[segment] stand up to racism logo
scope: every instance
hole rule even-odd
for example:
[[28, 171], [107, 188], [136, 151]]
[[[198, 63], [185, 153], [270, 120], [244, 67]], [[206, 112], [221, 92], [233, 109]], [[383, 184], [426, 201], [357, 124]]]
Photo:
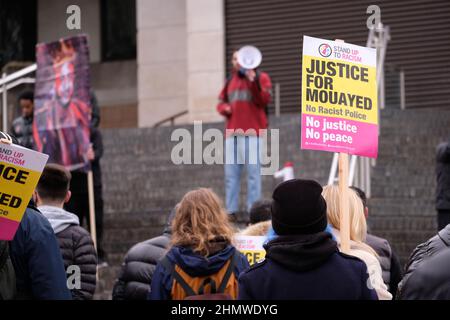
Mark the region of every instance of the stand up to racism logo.
[[330, 45], [326, 44], [321, 44], [318, 49], [321, 56], [325, 57], [329, 57], [332, 53], [332, 49]]

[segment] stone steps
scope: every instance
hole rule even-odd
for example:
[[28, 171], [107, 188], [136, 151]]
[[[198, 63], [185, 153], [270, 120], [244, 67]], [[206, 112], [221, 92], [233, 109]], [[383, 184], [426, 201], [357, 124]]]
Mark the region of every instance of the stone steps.
[[97, 283], [96, 292], [94, 296], [94, 300], [112, 300], [112, 292], [114, 284], [118, 276], [120, 270], [120, 266], [107, 266], [109, 267], [98, 268], [98, 279]]
[[[200, 187], [209, 187], [216, 191], [220, 197], [224, 198], [223, 165], [185, 165], [179, 166], [172, 164], [170, 157], [172, 149], [177, 143], [169, 140], [174, 129], [183, 128], [193, 132], [192, 125], [183, 126], [135, 129], [103, 130], [105, 154], [102, 161], [105, 208], [105, 247], [109, 255], [112, 272], [103, 271], [100, 296], [110, 294], [115, 275], [126, 251], [137, 242], [159, 235], [163, 229], [168, 213], [187, 191]], [[369, 224], [373, 233], [388, 238], [404, 263], [414, 247], [436, 233], [434, 202], [435, 184], [435, 146], [449, 137], [450, 109], [405, 110], [381, 110], [379, 156], [372, 171], [372, 197], [369, 201]], [[293, 161], [296, 177], [316, 180], [325, 185], [327, 181], [333, 154], [326, 152], [300, 150], [300, 115], [287, 114], [270, 120], [270, 127], [279, 129], [280, 157], [280, 167], [286, 161]], [[278, 181], [269, 176], [263, 176], [263, 196], [269, 198]], [[223, 129], [223, 123], [203, 124], [203, 132], [209, 128]], [[245, 205], [246, 183], [241, 181], [241, 207]]]

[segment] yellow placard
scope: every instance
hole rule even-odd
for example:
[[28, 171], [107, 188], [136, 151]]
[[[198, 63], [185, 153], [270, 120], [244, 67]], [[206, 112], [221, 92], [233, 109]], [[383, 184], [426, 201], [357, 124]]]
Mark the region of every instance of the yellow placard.
[[38, 182], [43, 169], [48, 159], [47, 155], [15, 145], [9, 145], [0, 143], [0, 240], [12, 240], [30, 200], [33, 192]]
[[[374, 124], [378, 123], [377, 95], [376, 74], [376, 68], [367, 66], [363, 67], [353, 63], [347, 62], [341, 67], [343, 76], [340, 76], [340, 72], [336, 62], [330, 61], [334, 64], [326, 68], [330, 60], [322, 58], [309, 56], [303, 56], [304, 71], [302, 75], [302, 113], [306, 114], [327, 116], [328, 117], [345, 119]], [[347, 68], [350, 75], [352, 74], [360, 79], [357, 80], [345, 77]], [[325, 74], [319, 75], [317, 71], [318, 65], [321, 73], [324, 68]], [[309, 73], [305, 70], [315, 71]], [[333, 74], [328, 76], [327, 72]], [[361, 72], [363, 76], [361, 80]]]
[[303, 36], [302, 87], [301, 149], [304, 149], [343, 153], [374, 158], [378, 156], [378, 128], [377, 73], [376, 50], [343, 42]]
[[2, 217], [20, 222], [23, 214], [31, 198], [31, 196], [40, 178], [41, 172], [38, 172], [14, 165], [4, 163], [0, 161], [0, 182], [1, 186], [0, 195], [0, 210], [2, 210]]
[[241, 250], [240, 252], [244, 254], [246, 257], [250, 265], [252, 265], [264, 259], [266, 254], [265, 250]]
[[235, 243], [236, 247], [239, 251], [245, 255], [250, 265], [258, 262], [259, 261], [264, 259], [266, 252], [263, 246], [267, 238], [263, 236], [251, 236], [237, 235], [235, 238]]

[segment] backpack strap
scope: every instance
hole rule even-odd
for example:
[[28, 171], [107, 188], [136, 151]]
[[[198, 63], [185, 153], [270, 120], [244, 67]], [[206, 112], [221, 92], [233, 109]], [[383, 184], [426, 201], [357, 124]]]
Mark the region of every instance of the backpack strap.
[[209, 277], [205, 279], [204, 280], [200, 288], [198, 293], [199, 295], [203, 295], [204, 293], [204, 289], [207, 284], [209, 284], [211, 288], [211, 294], [214, 294], [218, 292], [216, 288], [216, 282], [212, 279]]
[[0, 241], [0, 268], [2, 268], [5, 264], [9, 256], [9, 253], [8, 242], [4, 241]]
[[16, 277], [14, 267], [11, 260], [10, 253], [10, 241], [0, 241], [0, 300], [11, 300], [17, 297], [16, 281]]
[[[255, 80], [257, 87], [260, 92], [262, 91], [260, 80], [260, 76], [262, 71], [258, 70], [260, 69], [255, 69], [256, 74], [254, 82]], [[264, 105], [264, 110], [266, 114], [267, 117], [268, 115], [268, 104]], [[270, 94], [272, 96], [273, 96], [271, 91]]]
[[254, 81], [256, 82], [258, 90], [261, 91], [260, 76], [260, 71], [257, 69], [255, 69], [255, 79]]
[[237, 250], [235, 250], [225, 274], [219, 287], [217, 292], [220, 293], [224, 293], [226, 286], [233, 272], [236, 262], [238, 255], [239, 254]]
[[197, 294], [194, 291], [186, 282], [176, 270], [174, 265], [166, 256], [160, 261], [161, 265], [165, 267], [166, 270], [170, 272], [172, 276], [181, 286], [187, 295], [188, 296], [192, 296]]
[[230, 74], [226, 79], [224, 88], [225, 92], [225, 97], [224, 97], [226, 101], [224, 102], [229, 103], [228, 94], [228, 88], [233, 76], [233, 74]]

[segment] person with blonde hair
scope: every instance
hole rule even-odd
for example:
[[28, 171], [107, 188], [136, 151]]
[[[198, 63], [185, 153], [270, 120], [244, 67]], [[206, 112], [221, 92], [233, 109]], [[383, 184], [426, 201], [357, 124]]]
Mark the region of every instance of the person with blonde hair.
[[[367, 233], [367, 226], [364, 214], [364, 208], [361, 200], [354, 190], [350, 189], [347, 190], [349, 208], [350, 230], [350, 250], [349, 254], [359, 258], [365, 262], [369, 275], [370, 285], [375, 289], [380, 300], [391, 300], [392, 297], [382, 279], [382, 269], [376, 253], [370, 246], [364, 243]], [[327, 213], [328, 221], [331, 226], [332, 233], [340, 249], [340, 197], [339, 188], [334, 185], [328, 185], [323, 188], [322, 194], [327, 204]]]
[[236, 298], [238, 294], [238, 284], [237, 280], [241, 272], [250, 267], [244, 255], [238, 252], [232, 244], [234, 233], [229, 221], [228, 216], [218, 196], [210, 189], [201, 188], [190, 192], [183, 197], [177, 208], [175, 217], [172, 223], [172, 233], [171, 246], [167, 254], [157, 265], [151, 284], [151, 290], [149, 298], [153, 300], [161, 300], [203, 299], [199, 296], [207, 295], [222, 294], [222, 298]]

